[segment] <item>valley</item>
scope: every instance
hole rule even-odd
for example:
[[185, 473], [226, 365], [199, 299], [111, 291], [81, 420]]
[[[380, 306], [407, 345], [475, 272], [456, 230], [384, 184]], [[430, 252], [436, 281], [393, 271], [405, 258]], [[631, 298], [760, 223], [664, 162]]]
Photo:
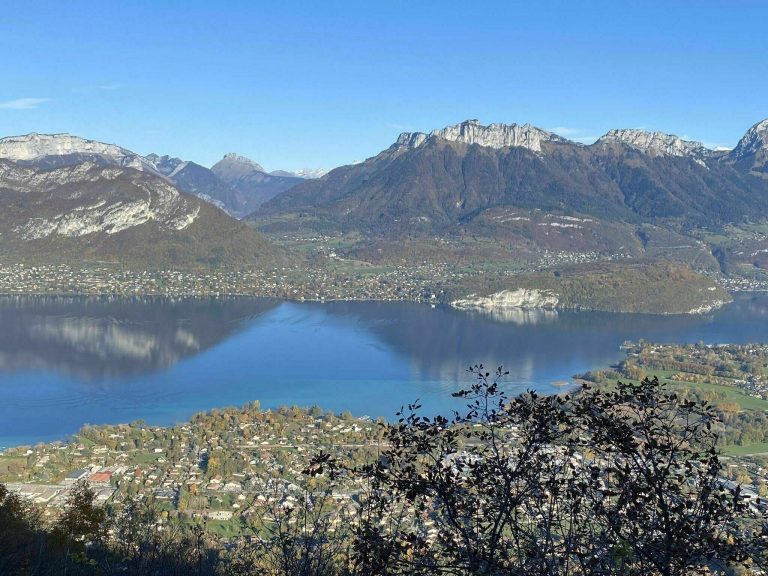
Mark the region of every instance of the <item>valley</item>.
[[307, 178], [282, 171], [268, 173], [255, 161], [230, 152], [211, 168], [168, 156], [142, 156], [124, 148], [67, 135], [30, 135], [0, 139], [0, 236], [0, 262], [7, 272], [0, 279], [0, 293], [151, 295], [181, 296], [242, 295], [308, 300], [407, 300], [438, 304], [471, 301], [487, 306], [536, 307], [535, 302], [498, 299], [495, 294], [535, 289], [551, 294], [554, 308], [673, 314], [708, 311], [731, 300], [726, 290], [757, 290], [768, 286], [768, 181], [763, 176], [768, 122], [755, 124], [732, 151], [717, 151], [664, 133], [616, 129], [587, 146], [530, 125], [481, 124], [474, 119], [428, 133], [404, 133], [388, 148], [368, 160]]
[[[45, 516], [55, 517], [65, 509], [67, 498], [78, 480], [88, 480], [95, 492], [96, 502], [119, 506], [137, 498], [154, 503], [166, 523], [179, 522], [187, 526], [203, 520], [211, 536], [229, 539], [251, 533], [260, 515], [267, 515], [272, 507], [296, 506], [307, 488], [306, 469], [312, 454], [322, 452], [344, 460], [348, 465], [357, 466], [372, 462], [390, 446], [384, 432], [385, 419], [353, 416], [348, 410], [338, 413], [315, 406], [307, 408], [285, 405], [275, 409], [264, 408], [257, 400], [239, 408], [216, 409], [194, 415], [188, 421], [164, 428], [141, 421], [118, 425], [85, 426], [67, 442], [41, 443], [10, 448], [0, 452], [0, 482], [43, 508]], [[753, 501], [768, 494], [768, 419], [765, 414], [768, 407], [768, 348], [764, 345], [664, 345], [641, 342], [624, 344], [627, 357], [612, 368], [591, 371], [575, 378], [609, 388], [618, 380], [631, 381], [657, 376], [684, 400], [709, 401], [723, 418], [717, 425], [724, 456], [723, 479], [739, 484], [743, 495]], [[332, 507], [357, 507], [361, 505], [360, 484], [350, 482], [334, 485]]]
[[3, 4], [0, 106], [0, 576], [768, 576], [768, 35], [766, 2], [379, 2], [70, 2], [6, 0]]

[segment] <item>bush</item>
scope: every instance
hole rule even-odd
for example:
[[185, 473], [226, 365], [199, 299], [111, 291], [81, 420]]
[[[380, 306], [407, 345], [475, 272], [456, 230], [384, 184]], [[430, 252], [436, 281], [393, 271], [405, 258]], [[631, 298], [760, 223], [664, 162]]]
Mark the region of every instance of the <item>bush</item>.
[[[84, 482], [73, 489], [64, 512], [52, 528], [45, 525], [35, 509], [0, 485], [0, 574], [106, 575], [111, 574], [278, 576], [519, 575], [583, 576], [607, 574], [677, 576], [698, 573], [732, 573], [736, 569], [767, 566], [765, 520], [726, 479], [717, 447], [717, 414], [708, 403], [678, 397], [656, 379], [633, 384], [619, 383], [609, 390], [586, 384], [574, 394], [541, 396], [532, 391], [509, 399], [501, 389], [502, 369], [492, 375], [480, 365], [469, 369], [476, 379], [470, 389], [454, 394], [467, 402], [466, 412], [448, 417], [422, 417], [418, 404], [408, 406], [394, 423], [380, 422], [384, 438], [378, 461], [361, 466], [350, 465], [321, 452], [308, 463], [301, 482], [271, 479], [274, 494], [252, 512], [249, 536], [230, 542], [212, 541], [203, 525], [162, 523], [151, 500], [131, 500], [108, 512], [93, 505], [93, 493]], [[339, 505], [337, 492], [352, 494]]]
[[479, 365], [471, 369], [477, 380], [469, 390], [455, 394], [469, 401], [467, 414], [432, 419], [418, 415], [418, 406], [410, 406], [387, 431], [388, 446], [379, 462], [360, 471], [370, 482], [370, 497], [362, 514], [357, 541], [357, 572], [369, 574], [537, 574], [558, 575], [595, 574], [680, 575], [723, 568], [756, 559], [765, 546], [761, 537], [750, 532], [749, 508], [740, 495], [725, 488], [713, 425], [717, 415], [706, 403], [683, 402], [654, 378], [635, 385], [619, 383], [612, 392], [586, 385], [575, 395], [540, 396], [532, 391], [510, 400], [501, 390], [498, 381], [505, 374], [499, 369], [494, 378]]

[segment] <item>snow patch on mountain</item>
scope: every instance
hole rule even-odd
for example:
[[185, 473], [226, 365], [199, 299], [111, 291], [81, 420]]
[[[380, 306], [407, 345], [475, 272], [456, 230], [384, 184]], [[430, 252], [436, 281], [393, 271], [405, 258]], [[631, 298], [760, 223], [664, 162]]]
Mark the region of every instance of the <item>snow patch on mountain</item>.
[[156, 154], [149, 154], [144, 158], [152, 164], [157, 172], [169, 178], [176, 174], [185, 167], [188, 163], [179, 158], [166, 155], [161, 156]]
[[320, 178], [329, 172], [329, 170], [321, 168], [303, 168], [295, 171], [277, 170], [269, 173], [274, 176], [296, 177], [306, 179], [316, 179]]

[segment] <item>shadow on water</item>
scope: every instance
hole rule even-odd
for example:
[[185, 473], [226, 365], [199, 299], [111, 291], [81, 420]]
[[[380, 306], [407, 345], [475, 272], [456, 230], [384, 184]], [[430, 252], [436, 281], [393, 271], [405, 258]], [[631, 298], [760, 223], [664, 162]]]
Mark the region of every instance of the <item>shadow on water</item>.
[[657, 341], [696, 340], [714, 341], [768, 337], [768, 329], [756, 321], [755, 311], [768, 312], [768, 300], [740, 301], [723, 312], [707, 316], [680, 315], [676, 316], [640, 315], [568, 311], [516, 311], [504, 315], [404, 304], [396, 315], [392, 303], [372, 303], [363, 307], [345, 301], [325, 305], [331, 315], [357, 319], [379, 337], [392, 350], [409, 359], [415, 378], [455, 383], [466, 382], [466, 373], [469, 363], [482, 363], [490, 367], [502, 365], [511, 371], [510, 381], [539, 387], [552, 381], [547, 378], [569, 378], [574, 372], [563, 371], [563, 367], [584, 365], [591, 367], [614, 362], [621, 357], [619, 346], [627, 339], [644, 339]]

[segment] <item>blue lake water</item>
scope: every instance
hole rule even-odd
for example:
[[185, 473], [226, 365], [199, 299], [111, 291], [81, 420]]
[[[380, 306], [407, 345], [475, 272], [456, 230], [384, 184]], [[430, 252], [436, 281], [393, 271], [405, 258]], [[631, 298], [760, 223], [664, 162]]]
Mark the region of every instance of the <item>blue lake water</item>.
[[410, 303], [297, 303], [261, 299], [187, 300], [94, 298], [82, 299], [38, 298], [0, 298], [0, 447], [66, 438], [84, 424], [117, 423], [143, 419], [152, 424], [172, 424], [186, 420], [195, 412], [259, 400], [264, 407], [319, 405], [338, 412], [348, 410], [357, 415], [392, 417], [402, 405], [420, 398], [426, 412], [445, 413], [458, 406], [449, 394], [467, 385], [469, 364], [502, 365], [510, 372], [506, 385], [511, 393], [533, 387], [547, 393], [560, 389], [555, 382], [569, 379], [573, 374], [615, 363], [624, 356], [618, 347], [626, 340], [644, 339], [661, 342], [768, 342], [768, 295], [742, 295], [732, 304], [705, 316], [663, 316], [578, 312], [518, 312], [499, 317]]

